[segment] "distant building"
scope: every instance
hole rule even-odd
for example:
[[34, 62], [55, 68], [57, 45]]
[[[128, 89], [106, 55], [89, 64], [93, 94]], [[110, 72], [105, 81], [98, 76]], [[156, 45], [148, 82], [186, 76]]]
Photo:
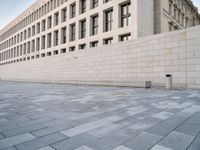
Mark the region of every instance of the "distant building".
[[182, 29], [189, 27], [195, 26], [200, 24], [200, 15], [198, 12], [197, 6], [196, 8], [191, 0], [154, 0], [154, 33], [159, 33], [177, 30]]

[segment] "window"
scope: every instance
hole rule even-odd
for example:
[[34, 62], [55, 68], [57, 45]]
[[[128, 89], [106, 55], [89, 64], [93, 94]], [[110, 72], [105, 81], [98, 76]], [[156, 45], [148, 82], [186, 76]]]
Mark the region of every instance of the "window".
[[106, 3], [112, 0], [104, 0], [104, 3]]
[[61, 44], [67, 43], [66, 42], [66, 27], [62, 27], [64, 28], [61, 28], [61, 36], [62, 36], [61, 40]]
[[128, 3], [121, 5], [121, 27], [129, 26], [131, 23], [131, 5], [129, 1]]
[[86, 12], [86, 0], [80, 0], [80, 14], [82, 14]]
[[54, 14], [54, 24], [55, 26], [59, 24], [59, 12], [58, 12]]
[[52, 27], [52, 16], [49, 16], [48, 19], [48, 29]]
[[58, 35], [59, 33], [57, 29], [55, 32], [54, 30], [54, 46], [57, 46], [58, 44]]
[[76, 36], [75, 35], [75, 24], [71, 24], [70, 27], [70, 41], [74, 41]]
[[79, 46], [79, 50], [82, 50], [86, 48], [86, 44], [80, 44]]
[[46, 29], [46, 20], [43, 20], [42, 23], [42, 31], [45, 31]]
[[59, 51], [58, 53], [58, 50], [57, 50], [53, 51], [54, 56], [55, 55], [58, 55]]
[[39, 51], [40, 49], [40, 38], [37, 38], [36, 41], [36, 50]]
[[66, 48], [62, 49], [61, 48], [61, 53], [66, 53]]
[[70, 18], [74, 18], [76, 15], [76, 3], [74, 3], [70, 5]]
[[113, 38], [106, 38], [108, 39], [104, 39], [103, 44], [106, 45], [112, 44]]
[[50, 33], [48, 33], [47, 38], [47, 48], [50, 48], [52, 44], [52, 34]]
[[86, 37], [86, 20], [81, 20], [80, 23], [80, 36], [79, 36], [81, 39]]
[[91, 34], [91, 35], [95, 35], [98, 34], [98, 15], [94, 15], [96, 16], [92, 16], [91, 19], [91, 26], [92, 24], [91, 31], [92, 29]]
[[97, 47], [98, 45], [98, 41], [95, 41], [90, 43], [90, 47]]
[[40, 49], [45, 49], [45, 42], [46, 44], [45, 40], [45, 36], [46, 35], [42, 36], [41, 42], [42, 48]]
[[[26, 55], [26, 43], [24, 43], [24, 49], [23, 54]], [[21, 50], [20, 55], [22, 55], [22, 46], [21, 44], [20, 50], [20, 52]]]
[[31, 49], [30, 45], [31, 47], [30, 42], [28, 42], [27, 45], [27, 52], [29, 55], [30, 52], [30, 47]]
[[40, 23], [37, 23], [37, 34], [40, 33]]
[[28, 38], [32, 37], [31, 36], [31, 28], [28, 28]]
[[113, 15], [113, 10], [111, 9], [109, 10], [108, 10], [104, 12], [105, 18], [105, 26], [104, 30], [105, 32], [113, 30], [112, 29]]
[[47, 52], [47, 56], [51, 56], [51, 52]]
[[35, 34], [35, 26], [36, 25], [32, 26], [32, 36], [36, 35]]
[[92, 9], [98, 7], [98, 5], [99, 1], [97, 0], [91, 0], [92, 2], [92, 6], [91, 4], [92, 8], [91, 6]]
[[69, 48], [70, 53], [71, 52], [75, 51], [75, 46], [73, 46]]
[[35, 40], [32, 40], [32, 52], [35, 52]]
[[61, 21], [64, 22], [67, 20], [67, 8], [65, 8], [61, 10], [62, 13], [61, 16], [62, 17]]
[[130, 32], [129, 34], [121, 35], [120, 37], [120, 41], [125, 41], [130, 40], [131, 36]]

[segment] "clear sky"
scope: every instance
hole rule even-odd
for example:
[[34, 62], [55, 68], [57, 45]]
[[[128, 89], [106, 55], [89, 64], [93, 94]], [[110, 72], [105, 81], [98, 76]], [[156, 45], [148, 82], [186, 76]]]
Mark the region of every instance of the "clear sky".
[[[1, 29], [16, 17], [25, 10], [32, 4], [38, 0], [0, 0], [0, 29]], [[200, 0], [193, 0], [195, 4], [195, 5], [199, 7], [199, 11], [200, 9]]]

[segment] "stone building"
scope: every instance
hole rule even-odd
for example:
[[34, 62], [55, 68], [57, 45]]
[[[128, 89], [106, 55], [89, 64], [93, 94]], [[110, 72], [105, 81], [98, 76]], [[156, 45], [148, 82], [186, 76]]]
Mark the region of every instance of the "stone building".
[[[152, 81], [153, 85], [158, 86], [163, 86], [165, 82], [165, 74], [173, 74], [174, 87], [200, 88], [200, 55], [199, 51], [200, 47], [200, 26], [170, 33], [162, 33], [194, 26], [199, 24], [199, 14], [196, 8], [190, 0], [97, 0], [39, 0], [31, 6], [13, 21], [0, 31], [0, 79], [5, 80], [56, 82], [82, 84], [116, 85], [135, 86], [143, 86], [146, 81]], [[164, 34], [154, 35], [158, 33]]]
[[144, 36], [185, 28], [199, 24], [200, 20], [200, 16], [198, 13], [197, 9], [190, 0], [100, 0], [39, 0], [31, 6], [2, 30], [0, 32], [0, 64], [6, 64], [14, 62], [24, 61], [47, 56], [56, 55], [59, 53], [64, 53], [68, 51], [72, 52], [77, 50], [120, 42]]
[[200, 15], [198, 12], [198, 8], [194, 6], [192, 0], [154, 0], [154, 33], [161, 33], [171, 31], [178, 30], [190, 27], [195, 26], [200, 24]]

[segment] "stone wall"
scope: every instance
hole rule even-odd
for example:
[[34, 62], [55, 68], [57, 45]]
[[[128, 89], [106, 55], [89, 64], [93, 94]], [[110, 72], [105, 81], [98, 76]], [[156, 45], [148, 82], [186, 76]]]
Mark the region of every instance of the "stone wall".
[[2, 66], [0, 66], [0, 76], [2, 80], [12, 80], [38, 82], [58, 82], [63, 83], [84, 84], [107, 85], [133, 86], [140, 87], [144, 87], [144, 82], [148, 80], [152, 81], [153, 86], [165, 86], [165, 74], [172, 74], [173, 78], [173, 84], [175, 88], [200, 88], [200, 25], [186, 30], [178, 31], [151, 36], [107, 46], [101, 46], [96, 48], [92, 48], [84, 50], [78, 50], [74, 52], [68, 52], [64, 54], [54, 55], [28, 61], [19, 62]]

